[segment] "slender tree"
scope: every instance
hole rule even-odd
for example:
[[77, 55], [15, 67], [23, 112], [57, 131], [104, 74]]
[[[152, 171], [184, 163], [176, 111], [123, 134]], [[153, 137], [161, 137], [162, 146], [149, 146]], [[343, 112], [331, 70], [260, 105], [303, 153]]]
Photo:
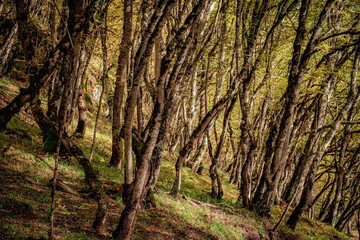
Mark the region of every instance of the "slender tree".
[[126, 83], [128, 74], [127, 73], [129, 62], [129, 56], [131, 47], [132, 35], [132, 25], [133, 5], [133, 1], [128, 0], [124, 2], [124, 20], [122, 38], [120, 48], [120, 53], [118, 59], [117, 71], [116, 76], [115, 89], [113, 103], [113, 112], [112, 135], [112, 154], [110, 162], [111, 165], [120, 169], [123, 156], [122, 145], [122, 141], [120, 137], [121, 122], [123, 109], [123, 101]]

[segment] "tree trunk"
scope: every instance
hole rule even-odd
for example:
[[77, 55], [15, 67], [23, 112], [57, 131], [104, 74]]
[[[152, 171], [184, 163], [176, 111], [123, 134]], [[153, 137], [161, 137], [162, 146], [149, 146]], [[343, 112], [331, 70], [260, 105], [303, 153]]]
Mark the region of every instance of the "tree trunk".
[[[185, 78], [186, 74], [192, 76], [196, 70], [196, 65], [192, 68], [188, 63], [196, 56], [192, 50], [194, 49], [194, 33], [200, 29], [195, 27], [198, 22], [201, 15], [201, 11], [204, 11], [208, 5], [203, 2], [200, 2], [194, 6], [191, 12], [185, 20], [184, 25], [181, 27], [172, 40], [178, 42], [178, 44], [172, 46], [164, 57], [166, 64], [162, 64], [160, 77], [158, 81], [165, 81], [168, 71], [166, 69], [170, 67], [170, 60], [177, 50], [178, 47], [180, 50], [176, 59], [166, 87], [165, 92], [168, 93], [165, 99], [165, 107], [166, 111], [163, 116], [159, 135], [154, 152], [150, 173], [150, 177], [143, 194], [147, 196], [147, 200], [151, 200], [155, 199], [151, 195], [155, 186], [160, 170], [166, 137], [173, 121], [180, 99], [179, 92], [186, 88], [184, 84], [186, 83]], [[186, 37], [186, 41], [182, 42], [178, 40]], [[148, 201], [147, 201], [146, 205], [156, 205]], [[186, 26], [190, 26], [190, 30], [186, 31]], [[185, 35], [188, 31], [189, 35]]]
[[339, 214], [338, 211], [339, 205], [342, 195], [344, 179], [344, 172], [337, 172], [336, 174], [336, 178], [335, 183], [336, 181], [336, 186], [335, 195], [333, 200], [330, 206], [330, 208], [328, 212], [328, 214], [323, 221], [331, 226], [334, 226], [336, 222], [337, 218]]
[[219, 160], [221, 152], [223, 148], [226, 136], [228, 126], [230, 119], [230, 115], [232, 111], [237, 100], [237, 98], [233, 98], [231, 102], [224, 115], [224, 117], [221, 136], [215, 152], [214, 156], [212, 156], [211, 167], [210, 165], [209, 171], [212, 184], [212, 188], [211, 195], [214, 198], [221, 200], [221, 199], [223, 195], [223, 191], [220, 177], [218, 173], [219, 167]]
[[80, 138], [84, 138], [86, 129], [87, 112], [85, 96], [83, 83], [84, 83], [85, 76], [88, 68], [93, 50], [94, 49], [98, 34], [98, 30], [96, 28], [93, 33], [93, 35], [91, 39], [90, 46], [86, 46], [84, 42], [81, 51], [80, 60], [77, 75], [79, 79], [77, 80], [79, 83], [79, 92], [77, 98], [78, 103], [77, 104], [79, 116], [77, 127], [74, 134], [78, 134], [79, 139]]
[[[288, 186], [284, 195], [285, 201], [290, 202], [293, 197], [294, 199], [296, 190], [299, 185], [301, 190], [305, 180], [308, 172], [316, 154], [318, 147], [318, 143], [321, 132], [318, 129], [322, 128], [325, 122], [325, 113], [327, 105], [327, 101], [326, 100], [327, 96], [322, 94], [318, 94], [316, 98], [315, 104], [316, 106], [310, 133], [303, 152], [297, 164], [290, 182]], [[330, 78], [322, 91], [330, 94], [330, 89], [332, 84], [332, 80]]]
[[18, 25], [16, 22], [12, 27], [10, 31], [3, 42], [0, 48], [0, 56], [2, 56], [0, 60], [0, 76], [6, 71], [9, 66], [9, 63], [11, 59], [11, 53], [14, 43], [16, 43], [18, 29]]
[[110, 164], [111, 165], [121, 170], [121, 164], [123, 156], [122, 142], [120, 138], [120, 133], [122, 117], [123, 106], [123, 102], [125, 87], [127, 80], [127, 71], [129, 63], [129, 56], [131, 48], [132, 30], [132, 0], [126, 0], [124, 3], [124, 7], [123, 11], [124, 13], [123, 36], [121, 42], [120, 51], [118, 59], [117, 72], [116, 77], [114, 97], [113, 104], [113, 111], [112, 134], [112, 154]]
[[76, 130], [75, 132], [77, 133], [80, 138], [84, 138], [86, 129], [87, 111], [87, 109], [85, 99], [83, 86], [81, 86], [79, 94], [78, 102], [78, 106], [79, 118]]
[[[207, 136], [205, 134], [205, 136], [199, 140], [201, 141], [200, 146], [199, 145], [196, 153], [193, 158], [192, 163], [192, 170], [196, 173], [203, 159], [208, 142]], [[206, 112], [205, 106], [206, 104], [206, 96], [204, 91], [202, 91], [200, 95], [200, 101], [199, 118], [199, 122], [205, 116]], [[193, 129], [193, 126], [191, 126], [191, 129]]]
[[[71, 123], [74, 109], [73, 104], [77, 102], [77, 98], [75, 102], [75, 92], [77, 92], [76, 87], [80, 87], [78, 83], [80, 78], [77, 76], [78, 70], [78, 65], [80, 56], [80, 52], [83, 39], [81, 34], [75, 36], [71, 36], [71, 47], [63, 59], [60, 71], [59, 81], [61, 82], [62, 93], [60, 99], [59, 98], [60, 103], [59, 110], [57, 114], [57, 118], [60, 119], [59, 124], [60, 127], [67, 131], [68, 127]], [[75, 24], [79, 19], [83, 13], [84, 0], [74, 2], [70, 0], [68, 1], [69, 11], [69, 16], [67, 24], [67, 29], [70, 33], [74, 31]]]
[[[157, 83], [157, 98], [153, 113], [149, 122], [150, 126], [150, 131], [138, 160], [139, 164], [134, 181], [129, 182], [131, 175], [131, 172], [129, 176], [129, 171], [134, 171], [128, 167], [132, 162], [128, 162], [125, 168], [125, 174], [127, 170], [128, 177], [125, 176], [125, 184], [131, 183], [132, 186], [125, 202], [126, 204], [124, 209], [120, 217], [120, 221], [112, 236], [116, 239], [130, 239], [133, 231], [137, 209], [139, 206], [145, 185], [148, 181], [150, 164], [151, 159], [160, 130], [162, 114], [164, 109], [164, 94], [165, 78]], [[124, 139], [125, 141], [125, 161], [131, 160], [131, 153], [127, 152], [132, 148], [127, 145], [132, 142], [131, 135], [129, 136], [129, 130], [133, 130], [132, 122], [139, 89], [146, 65], [145, 63], [148, 61], [155, 38], [159, 35], [168, 15], [174, 4], [174, 1], [168, 1], [166, 2], [159, 2], [156, 6], [152, 18], [143, 37], [137, 54], [137, 58], [134, 67], [134, 77], [133, 86], [128, 96], [125, 123]]]
[[331, 185], [331, 188], [325, 198], [325, 203], [324, 201], [319, 212], [319, 214], [317, 218], [317, 220], [321, 221], [325, 220], [324, 219], [327, 215], [330, 207], [331, 201], [331, 197], [335, 189], [335, 183], [334, 181]]
[[101, 25], [100, 33], [102, 52], [102, 56], [103, 66], [101, 79], [101, 92], [100, 94], [98, 107], [95, 120], [93, 136], [92, 144], [89, 159], [90, 163], [92, 160], [95, 149], [96, 143], [96, 137], [101, 108], [103, 99], [103, 97], [105, 90], [105, 83], [107, 82], [108, 76], [109, 67], [108, 66], [108, 59], [107, 38], [107, 13], [109, 4], [107, 4], [102, 12], [100, 16], [102, 20]]

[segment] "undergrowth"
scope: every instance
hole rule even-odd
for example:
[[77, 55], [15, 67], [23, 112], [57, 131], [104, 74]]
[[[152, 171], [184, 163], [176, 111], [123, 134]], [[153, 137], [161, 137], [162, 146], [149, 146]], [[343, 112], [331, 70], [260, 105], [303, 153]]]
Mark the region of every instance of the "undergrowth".
[[[183, 174], [183, 183], [179, 198], [175, 198], [169, 195], [175, 175], [174, 167], [176, 156], [165, 154], [156, 193], [158, 209], [140, 210], [133, 239], [269, 239], [269, 231], [280, 217], [284, 207], [276, 206], [272, 212], [272, 218], [267, 219], [245, 209], [237, 209], [235, 204], [238, 194], [237, 186], [226, 183], [229, 177], [226, 173], [222, 173], [224, 192], [223, 200], [213, 200], [208, 193], [211, 189], [211, 182], [206, 170], [203, 176], [193, 173], [190, 168], [184, 167]], [[50, 194], [49, 181], [52, 177], [54, 165], [54, 157], [43, 153], [41, 133], [29, 114], [23, 112], [10, 121], [7, 132], [0, 133], [0, 231], [0, 239], [46, 239], [48, 227], [48, 217], [50, 206]], [[95, 202], [85, 194], [82, 198], [58, 191], [57, 199], [56, 226], [56, 235], [61, 239], [99, 239], [91, 228], [96, 206]], [[111, 130], [109, 120], [100, 117], [100, 121], [94, 158], [92, 163], [99, 175], [105, 189], [114, 191], [108, 195], [110, 205], [108, 233], [112, 232], [116, 226], [121, 211], [122, 205], [120, 193], [113, 192], [124, 182], [121, 172], [107, 165], [111, 155]], [[288, 236], [295, 236], [295, 239], [350, 239], [349, 237], [322, 223], [303, 217], [295, 232], [288, 228], [283, 223], [280, 227], [280, 231]], [[84, 172], [74, 159], [73, 161], [60, 164], [59, 177], [68, 185], [80, 192], [86, 192], [87, 186], [84, 180]], [[93, 130], [93, 118], [89, 118], [86, 135], [83, 140], [76, 140], [77, 144], [82, 148], [86, 156], [89, 156]], [[0, 87], [0, 94], [12, 89], [3, 83]]]

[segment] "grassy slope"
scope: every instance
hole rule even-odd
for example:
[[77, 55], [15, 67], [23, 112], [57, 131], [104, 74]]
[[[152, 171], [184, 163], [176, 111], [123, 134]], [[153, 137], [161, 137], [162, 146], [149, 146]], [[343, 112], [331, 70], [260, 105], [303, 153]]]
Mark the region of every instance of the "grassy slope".
[[[156, 197], [159, 207], [146, 211], [140, 211], [135, 230], [134, 239], [269, 239], [268, 232], [280, 216], [283, 208], [275, 206], [271, 219], [266, 219], [244, 209], [235, 209], [234, 204], [237, 197], [236, 187], [225, 182], [228, 177], [224, 173], [224, 200], [220, 201], [212, 200], [207, 193], [210, 191], [210, 179], [207, 175], [199, 176], [184, 168], [184, 180], [181, 197], [175, 199], [168, 194], [174, 178], [174, 156], [167, 155], [163, 164]], [[47, 235], [50, 196], [49, 181], [52, 177], [53, 157], [45, 155], [41, 150], [42, 141], [39, 129], [33, 121], [31, 116], [24, 111], [12, 119], [8, 126], [10, 130], [4, 133], [0, 133], [0, 239], [45, 239]], [[60, 179], [78, 191], [83, 193], [83, 197], [78, 197], [59, 191], [57, 196], [56, 233], [59, 239], [98, 239], [91, 226], [97, 204], [88, 196], [83, 172], [76, 162], [60, 165]], [[97, 146], [95, 158], [93, 163], [100, 175], [105, 187], [109, 193], [109, 201], [110, 205], [108, 229], [109, 233], [115, 228], [122, 206], [120, 195], [115, 190], [122, 184], [122, 175], [116, 170], [108, 167], [107, 162], [110, 156], [111, 137], [110, 124], [103, 119], [97, 138]], [[295, 232], [282, 225], [279, 232], [275, 237], [279, 239], [349, 239], [347, 236], [321, 223], [312, 221], [305, 217], [301, 221]], [[5, 80], [0, 80], [0, 108], [16, 93], [16, 88]], [[90, 121], [85, 139], [78, 142], [83, 149], [86, 155], [89, 155], [93, 125]]]

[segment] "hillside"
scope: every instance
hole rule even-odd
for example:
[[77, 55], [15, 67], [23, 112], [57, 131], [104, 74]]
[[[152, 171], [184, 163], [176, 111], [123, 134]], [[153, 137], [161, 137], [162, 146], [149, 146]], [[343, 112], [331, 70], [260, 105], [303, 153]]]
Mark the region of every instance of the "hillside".
[[[275, 234], [270, 233], [272, 228], [279, 218], [285, 206], [276, 206], [271, 213], [271, 218], [263, 218], [245, 209], [239, 209], [234, 206], [239, 192], [235, 185], [231, 185], [224, 181], [224, 196], [222, 200], [213, 200], [209, 195], [211, 188], [211, 181], [207, 173], [202, 176], [194, 173], [185, 166], [183, 174], [183, 186], [179, 196], [175, 198], [169, 195], [175, 173], [174, 168], [176, 157], [166, 152], [155, 196], [158, 207], [140, 211], [136, 221], [135, 232], [132, 239], [350, 239], [349, 237], [322, 223], [303, 217], [294, 232], [283, 224]], [[13, 118], [5, 131], [0, 133], [0, 239], [46, 239], [49, 224], [50, 194], [50, 180], [53, 174], [54, 162], [54, 157], [43, 152], [41, 132], [27, 108]], [[76, 193], [72, 193], [59, 189], [56, 197], [55, 234], [58, 239], [109, 239], [118, 222], [121, 211], [123, 207], [121, 196], [119, 191], [123, 182], [123, 177], [119, 171], [109, 166], [108, 162], [111, 154], [111, 124], [102, 116], [100, 120], [95, 153], [93, 164], [107, 193], [109, 201], [109, 216], [106, 236], [98, 236], [91, 227], [96, 209], [96, 203], [90, 195], [87, 185], [84, 181], [84, 172], [75, 160], [60, 163], [59, 178]], [[17, 93], [17, 86], [4, 77], [0, 82], [0, 109]], [[91, 144], [94, 118], [91, 114], [85, 138], [76, 142], [88, 157]], [[222, 173], [222, 179], [229, 179], [228, 174]]]
[[0, 0], [0, 239], [112, 239], [117, 240], [152, 239], [359, 239], [360, 232], [360, 0], [148, 0]]

